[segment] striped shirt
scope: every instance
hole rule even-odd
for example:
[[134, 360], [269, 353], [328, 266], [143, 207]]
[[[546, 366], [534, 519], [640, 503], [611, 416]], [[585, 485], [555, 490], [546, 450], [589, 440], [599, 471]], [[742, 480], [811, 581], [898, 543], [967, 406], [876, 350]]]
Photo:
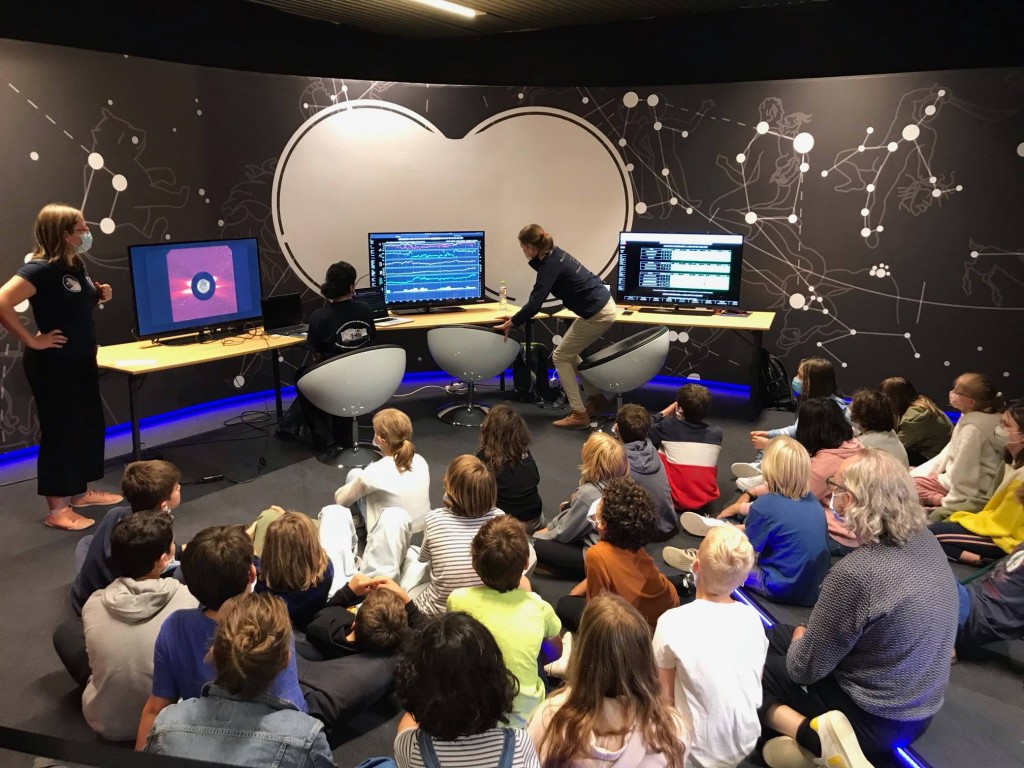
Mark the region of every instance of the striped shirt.
[[419, 561], [429, 563], [431, 578], [424, 591], [413, 600], [418, 608], [424, 615], [435, 616], [445, 613], [448, 595], [456, 589], [482, 585], [481, 580], [473, 568], [471, 552], [472, 540], [483, 525], [503, 513], [498, 507], [477, 518], [458, 517], [445, 507], [426, 513], [424, 538], [419, 555]]
[[[498, 766], [502, 752], [505, 728], [493, 728], [483, 733], [459, 738], [453, 741], [433, 740], [433, 747], [441, 768], [490, 768]], [[411, 728], [400, 732], [394, 741], [394, 756], [399, 768], [426, 768], [416, 739], [420, 729]], [[525, 730], [515, 728], [512, 768], [540, 768], [540, 764], [532, 741]]]

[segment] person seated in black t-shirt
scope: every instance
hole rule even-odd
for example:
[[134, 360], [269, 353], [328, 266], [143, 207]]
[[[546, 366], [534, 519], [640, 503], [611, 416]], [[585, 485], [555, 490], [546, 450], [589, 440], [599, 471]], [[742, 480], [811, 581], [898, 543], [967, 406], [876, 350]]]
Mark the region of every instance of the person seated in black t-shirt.
[[498, 404], [489, 410], [481, 426], [480, 446], [476, 454], [495, 475], [497, 483], [497, 507], [522, 522], [529, 534], [543, 526], [542, 502], [538, 489], [540, 479], [538, 467], [529, 450], [530, 436], [525, 420], [507, 404]]
[[[356, 269], [346, 261], [338, 261], [329, 267], [320, 289], [328, 304], [310, 314], [307, 342], [320, 362], [371, 344], [377, 335], [370, 307], [365, 303], [353, 299], [356, 276]], [[332, 417], [318, 409], [298, 393], [297, 399], [317, 450], [325, 450], [336, 444], [342, 446], [351, 441], [350, 420], [337, 417]], [[297, 373], [297, 380], [306, 371], [303, 367]]]

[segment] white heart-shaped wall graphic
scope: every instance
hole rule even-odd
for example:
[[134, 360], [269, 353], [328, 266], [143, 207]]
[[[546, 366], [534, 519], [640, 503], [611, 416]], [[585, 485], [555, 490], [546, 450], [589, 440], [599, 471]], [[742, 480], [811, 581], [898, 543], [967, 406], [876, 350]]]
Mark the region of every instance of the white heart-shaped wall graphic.
[[582, 118], [560, 110], [533, 107], [508, 110], [479, 124], [461, 139], [449, 139], [427, 120], [404, 107], [380, 101], [360, 100], [322, 110], [303, 124], [286, 145], [275, 172], [272, 209], [275, 228], [282, 251], [304, 282], [317, 290], [330, 264], [341, 259], [352, 263], [360, 276], [368, 272], [368, 232], [386, 232], [484, 230], [486, 283], [492, 292], [505, 279], [510, 297], [525, 303], [535, 275], [525, 262], [515, 236], [523, 225], [538, 222], [554, 235], [555, 242], [612, 283], [619, 231], [630, 229], [633, 211], [632, 185], [619, 152], [601, 132]]

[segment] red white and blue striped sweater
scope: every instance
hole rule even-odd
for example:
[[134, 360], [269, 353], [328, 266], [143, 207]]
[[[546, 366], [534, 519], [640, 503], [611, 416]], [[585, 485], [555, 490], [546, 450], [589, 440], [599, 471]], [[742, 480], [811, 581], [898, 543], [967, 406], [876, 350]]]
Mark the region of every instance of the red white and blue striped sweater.
[[673, 503], [678, 511], [697, 510], [720, 495], [717, 483], [717, 467], [723, 436], [721, 428], [706, 423], [681, 420], [674, 416], [666, 417], [657, 412], [648, 436], [658, 449], [666, 469], [672, 493]]

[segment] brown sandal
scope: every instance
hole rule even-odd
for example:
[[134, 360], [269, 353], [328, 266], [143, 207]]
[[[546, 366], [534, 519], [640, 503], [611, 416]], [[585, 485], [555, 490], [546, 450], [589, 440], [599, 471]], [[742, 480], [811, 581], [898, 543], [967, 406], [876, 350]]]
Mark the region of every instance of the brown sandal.
[[61, 530], [76, 531], [84, 530], [95, 524], [95, 520], [80, 515], [75, 512], [69, 507], [63, 508], [52, 512], [44, 519], [44, 524], [49, 527]]

